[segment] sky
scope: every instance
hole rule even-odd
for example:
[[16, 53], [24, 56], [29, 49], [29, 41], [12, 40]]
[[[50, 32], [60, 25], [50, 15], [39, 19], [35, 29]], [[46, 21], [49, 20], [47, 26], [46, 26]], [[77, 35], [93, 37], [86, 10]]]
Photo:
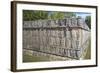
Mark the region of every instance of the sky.
[[86, 16], [91, 16], [91, 14], [89, 13], [80, 12], [76, 12], [76, 17], [81, 16], [84, 20]]

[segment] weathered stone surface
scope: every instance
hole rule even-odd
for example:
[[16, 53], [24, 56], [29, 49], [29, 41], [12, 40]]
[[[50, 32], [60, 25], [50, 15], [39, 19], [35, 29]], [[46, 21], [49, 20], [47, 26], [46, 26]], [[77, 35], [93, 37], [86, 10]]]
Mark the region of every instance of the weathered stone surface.
[[66, 19], [52, 20], [44, 20], [30, 21], [24, 21], [23, 23], [23, 27], [26, 28], [31, 27], [29, 28], [36, 27], [58, 27], [62, 26], [73, 27], [79, 27], [89, 30], [89, 29], [84, 20], [83, 19], [79, 19], [78, 17], [78, 19], [74, 18], [66, 18]]
[[[82, 51], [82, 49], [87, 48], [85, 47], [89, 44], [85, 44], [83, 48], [82, 45], [89, 39], [90, 35], [90, 30], [86, 24], [83, 19], [69, 18], [65, 18], [67, 19], [51, 20], [45, 20], [29, 21], [24, 21], [23, 24], [23, 48], [30, 49], [32, 50], [44, 52], [54, 54], [61, 56], [73, 58], [79, 59], [81, 54], [82, 54], [83, 49]], [[77, 51], [78, 50], [80, 51]]]

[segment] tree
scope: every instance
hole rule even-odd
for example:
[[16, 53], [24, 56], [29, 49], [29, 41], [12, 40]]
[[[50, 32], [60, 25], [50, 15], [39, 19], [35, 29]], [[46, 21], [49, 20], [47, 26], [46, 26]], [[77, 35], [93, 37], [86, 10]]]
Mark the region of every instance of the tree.
[[60, 12], [50, 12], [48, 18], [49, 19], [63, 19], [64, 17], [64, 13]]
[[49, 17], [47, 18], [52, 19], [62, 19], [67, 18], [76, 17], [76, 14], [72, 12], [59, 12], [55, 11], [57, 12], [50, 12]]
[[91, 29], [91, 16], [86, 16], [85, 21], [89, 28]]
[[48, 19], [61, 19], [73, 17], [76, 17], [76, 14], [73, 12], [65, 12], [51, 11], [42, 11], [34, 10], [36, 11], [32, 10], [23, 10], [23, 21], [31, 21], [35, 20]]
[[77, 17], [75, 16], [77, 15], [73, 12], [65, 12], [65, 18]]
[[38, 20], [43, 19], [47, 19], [48, 17], [48, 12], [44, 11], [39, 11], [27, 10], [23, 10], [23, 20], [25, 21]]

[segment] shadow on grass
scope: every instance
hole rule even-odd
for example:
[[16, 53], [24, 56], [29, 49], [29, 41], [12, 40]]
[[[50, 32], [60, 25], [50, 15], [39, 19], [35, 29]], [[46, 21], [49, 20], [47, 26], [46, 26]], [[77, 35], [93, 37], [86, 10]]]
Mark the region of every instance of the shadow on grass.
[[45, 61], [49, 61], [49, 58], [43, 56], [37, 57], [38, 56], [33, 56], [26, 54], [24, 54], [23, 57], [23, 62], [40, 62], [41, 60], [41, 62]]
[[89, 38], [89, 44], [87, 48], [87, 52], [84, 58], [85, 59], [91, 59], [91, 40]]

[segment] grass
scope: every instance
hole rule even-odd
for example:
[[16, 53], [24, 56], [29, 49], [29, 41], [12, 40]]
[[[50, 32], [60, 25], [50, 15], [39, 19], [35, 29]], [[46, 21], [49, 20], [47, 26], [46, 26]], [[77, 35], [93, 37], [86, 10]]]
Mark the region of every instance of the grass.
[[91, 40], [89, 40], [89, 45], [87, 49], [88, 49], [86, 54], [84, 58], [85, 59], [91, 59]]
[[24, 54], [23, 57], [23, 62], [36, 62], [45, 61], [49, 61], [49, 58], [43, 56], [37, 57], [38, 56], [33, 56], [26, 54]]

